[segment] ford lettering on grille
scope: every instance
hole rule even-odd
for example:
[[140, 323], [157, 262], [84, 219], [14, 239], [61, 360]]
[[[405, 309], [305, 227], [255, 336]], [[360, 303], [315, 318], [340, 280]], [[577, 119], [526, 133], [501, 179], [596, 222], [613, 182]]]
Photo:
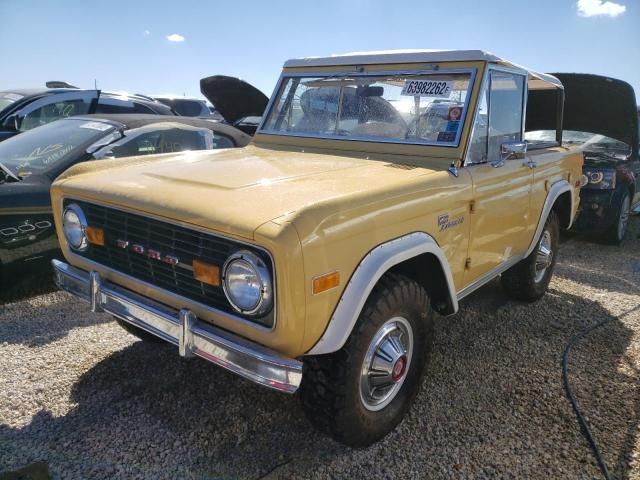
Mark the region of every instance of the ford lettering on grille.
[[[160, 251], [153, 249], [149, 248], [145, 248], [145, 246], [138, 244], [132, 244], [130, 250], [139, 254], [144, 255], [146, 250], [146, 256], [151, 259], [161, 261], [170, 265], [177, 265], [180, 261], [178, 257], [174, 255], [163, 255]], [[121, 239], [116, 239], [116, 247], [123, 249], [128, 249], [129, 245], [129, 241]]]

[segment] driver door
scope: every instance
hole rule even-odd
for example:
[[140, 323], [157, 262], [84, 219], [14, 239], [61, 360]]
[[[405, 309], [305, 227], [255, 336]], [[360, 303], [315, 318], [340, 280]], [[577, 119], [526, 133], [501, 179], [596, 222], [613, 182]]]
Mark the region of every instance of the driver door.
[[66, 118], [72, 116], [92, 113], [100, 94], [99, 90], [82, 90], [75, 92], [70, 92], [48, 95], [32, 102], [20, 110], [15, 114], [17, 130], [20, 132], [26, 131], [62, 118]]
[[[473, 180], [473, 199], [468, 256], [464, 284], [468, 286], [486, 274], [491, 273], [509, 259], [526, 251], [530, 242], [526, 228], [530, 220], [530, 199], [533, 177], [532, 171], [523, 161], [523, 116], [527, 87], [526, 74], [500, 69], [491, 69], [485, 79], [465, 164]], [[510, 146], [519, 148], [518, 154], [508, 155], [502, 151]]]

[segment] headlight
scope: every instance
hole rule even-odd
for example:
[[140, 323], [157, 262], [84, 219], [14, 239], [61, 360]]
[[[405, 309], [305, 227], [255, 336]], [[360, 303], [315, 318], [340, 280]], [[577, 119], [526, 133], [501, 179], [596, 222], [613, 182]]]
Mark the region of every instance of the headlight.
[[233, 308], [243, 314], [259, 316], [268, 312], [272, 305], [273, 299], [273, 292], [272, 283], [269, 271], [264, 262], [255, 254], [245, 250], [237, 252], [230, 256], [223, 266], [223, 288], [226, 296]]
[[610, 169], [605, 169], [585, 168], [583, 171], [585, 176], [587, 177], [589, 181], [585, 188], [598, 189], [611, 189], [615, 188], [616, 174], [616, 170]]
[[71, 248], [78, 251], [85, 251], [88, 247], [88, 239], [86, 235], [86, 229], [88, 225], [85, 216], [80, 207], [76, 204], [70, 204], [65, 209], [63, 215], [63, 229], [64, 235]]

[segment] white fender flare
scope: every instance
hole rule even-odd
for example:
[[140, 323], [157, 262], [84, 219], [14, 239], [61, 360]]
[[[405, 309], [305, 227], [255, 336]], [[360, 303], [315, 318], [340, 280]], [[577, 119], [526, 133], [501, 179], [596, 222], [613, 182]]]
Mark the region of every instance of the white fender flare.
[[571, 200], [571, 208], [569, 225], [566, 227], [569, 228], [573, 222], [573, 215], [575, 210], [573, 188], [567, 180], [561, 180], [554, 183], [549, 190], [535, 232], [530, 245], [524, 256], [524, 259], [532, 253], [536, 246], [548, 217], [557, 199], [564, 193], [569, 192]]
[[369, 252], [362, 260], [351, 277], [336, 307], [325, 332], [321, 338], [306, 355], [314, 355], [332, 353], [342, 348], [348, 338], [365, 303], [378, 280], [392, 267], [407, 260], [425, 253], [433, 254], [439, 260], [448, 285], [448, 289], [454, 311], [458, 311], [458, 303], [454, 284], [447, 258], [433, 237], [423, 232], [415, 232], [379, 245]]

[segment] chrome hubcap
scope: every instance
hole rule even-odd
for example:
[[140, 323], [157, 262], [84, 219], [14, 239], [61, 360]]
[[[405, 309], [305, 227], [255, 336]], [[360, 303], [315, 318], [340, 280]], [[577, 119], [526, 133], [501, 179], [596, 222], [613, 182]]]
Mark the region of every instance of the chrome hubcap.
[[621, 208], [620, 216], [618, 226], [618, 239], [622, 240], [624, 237], [629, 219], [630, 213], [630, 200], [628, 196], [626, 196], [623, 201]]
[[534, 279], [536, 283], [540, 282], [544, 277], [547, 270], [551, 264], [553, 259], [553, 254], [551, 240], [551, 233], [545, 229], [539, 242], [536, 254], [535, 271], [535, 275]]
[[385, 407], [394, 399], [401, 387], [406, 377], [411, 361], [413, 349], [413, 333], [409, 323], [404, 317], [393, 317], [382, 325], [371, 340], [362, 365], [360, 381], [360, 396], [364, 406], [371, 411], [378, 411]]

